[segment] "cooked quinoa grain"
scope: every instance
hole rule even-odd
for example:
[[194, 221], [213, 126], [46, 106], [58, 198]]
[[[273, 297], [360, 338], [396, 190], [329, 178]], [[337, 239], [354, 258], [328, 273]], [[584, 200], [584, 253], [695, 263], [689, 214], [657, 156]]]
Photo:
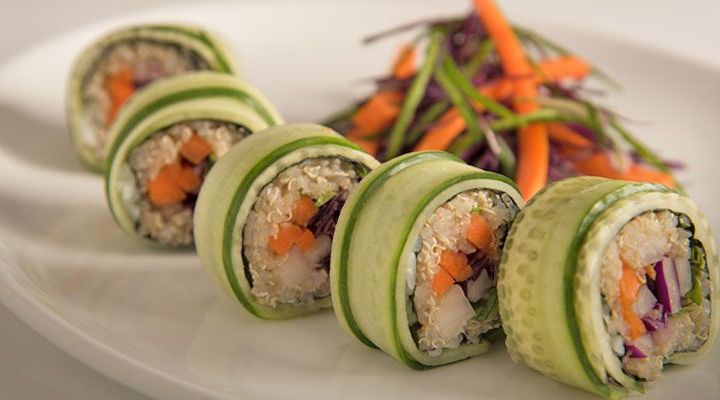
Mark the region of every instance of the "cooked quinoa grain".
[[243, 231], [243, 251], [247, 261], [252, 284], [251, 293], [259, 303], [275, 307], [279, 304], [308, 304], [319, 298], [327, 297], [330, 291], [328, 272], [323, 266], [329, 256], [331, 247], [331, 236], [321, 233], [316, 235], [313, 247], [305, 252], [294, 245], [286, 254], [278, 255], [270, 249], [269, 238], [277, 236], [280, 225], [290, 223], [294, 207], [303, 195], [315, 201], [331, 195], [338, 196], [346, 194], [359, 182], [360, 177], [350, 162], [337, 158], [316, 158], [306, 160], [284, 170], [262, 189], [249, 215]]
[[[176, 124], [155, 133], [144, 142], [131, 151], [126, 164], [132, 173], [127, 175], [122, 197], [127, 208], [137, 221], [138, 234], [168, 245], [175, 246], [191, 245], [193, 241], [192, 235], [193, 209], [195, 196], [188, 197], [187, 201], [158, 206], [149, 200], [148, 187], [151, 180], [156, 177], [162, 168], [180, 159], [180, 148], [196, 133], [212, 147], [212, 157], [220, 158], [236, 143], [249, 134], [244, 127], [228, 123], [209, 120], [196, 120]], [[207, 161], [193, 167], [203, 179], [210, 166]]]
[[[416, 332], [419, 348], [433, 355], [438, 355], [446, 348], [457, 348], [462, 342], [477, 343], [481, 335], [500, 325], [498, 318], [476, 319], [473, 305], [488, 301], [496, 282], [495, 270], [500, 260], [502, 243], [510, 223], [519, 210], [511, 200], [492, 190], [474, 190], [461, 193], [436, 209], [421, 229], [413, 261], [416, 271], [410, 271], [409, 276], [415, 276], [414, 288], [411, 281], [408, 286], [414, 310], [409, 310], [411, 326], [416, 319], [419, 325]], [[440, 257], [446, 251], [465, 254], [473, 270], [472, 276], [465, 281], [454, 283], [447, 292], [440, 296], [433, 292], [433, 279], [440, 270]], [[466, 237], [473, 213], [481, 215], [492, 233], [489, 245], [483, 249], [477, 249]]]
[[[647, 212], [635, 217], [622, 228], [605, 251], [601, 269], [601, 290], [603, 301], [603, 318], [615, 352], [620, 359], [624, 370], [637, 378], [645, 380], [657, 380], [661, 375], [664, 364], [675, 352], [690, 352], [698, 349], [708, 337], [710, 317], [710, 283], [704, 265], [704, 253], [697, 243], [693, 249], [692, 232], [679, 225], [679, 216], [667, 210]], [[669, 311], [664, 303], [660, 287], [676, 285], [681, 309]], [[638, 279], [641, 288], [629, 300], [625, 300], [621, 282], [627, 279], [626, 274], [632, 274], [631, 280]], [[694, 278], [689, 274], [696, 274], [701, 285], [694, 300], [690, 294], [692, 283], [680, 283]], [[669, 277], [658, 277], [658, 271], [662, 270], [666, 262], [670, 269]], [[702, 253], [695, 257], [701, 264], [691, 265], [693, 253]], [[628, 308], [627, 301], [633, 305]]]

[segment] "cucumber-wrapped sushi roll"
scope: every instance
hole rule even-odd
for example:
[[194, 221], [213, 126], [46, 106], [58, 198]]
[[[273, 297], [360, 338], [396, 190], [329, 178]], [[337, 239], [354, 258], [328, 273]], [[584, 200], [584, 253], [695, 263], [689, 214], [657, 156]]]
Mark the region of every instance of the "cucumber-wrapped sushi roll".
[[498, 288], [501, 316], [506, 334], [507, 349], [515, 360], [563, 382], [609, 398], [643, 391], [645, 382], [659, 379], [667, 363], [689, 364], [708, 352], [717, 337], [720, 307], [718, 300], [718, 256], [708, 223], [692, 199], [659, 185], [583, 177], [564, 180], [550, 186], [539, 193], [519, 215], [509, 234], [501, 267]]
[[134, 97], [122, 110], [113, 124], [105, 174], [105, 186], [109, 207], [121, 228], [130, 235], [145, 238], [163, 245], [184, 246], [192, 244], [193, 211], [198, 192], [208, 171], [232, 146], [254, 132], [281, 122], [281, 117], [263, 95], [233, 76], [214, 72], [199, 72], [166, 79], [151, 86]]
[[76, 60], [72, 68], [67, 91], [67, 120], [76, 151], [83, 164], [96, 171], [101, 171], [107, 149], [109, 128], [123, 104], [136, 92], [150, 83], [162, 78], [202, 70], [215, 71], [223, 73], [234, 73], [235, 69], [229, 53], [217, 38], [199, 28], [185, 25], [140, 25], [114, 31], [105, 35], [85, 49]]
[[376, 160], [330, 129], [315, 124], [287, 124], [270, 128], [251, 136], [230, 150], [212, 169], [200, 193], [195, 216], [195, 232], [196, 248], [203, 263], [218, 279], [227, 292], [256, 316], [268, 319], [285, 319], [311, 313], [331, 305], [328, 273], [332, 238], [339, 212], [349, 194], [368, 171], [379, 164]]
[[331, 285], [334, 310], [341, 324], [349, 333], [368, 346], [377, 347], [409, 366], [417, 369], [447, 364], [487, 351], [486, 333], [499, 326], [495, 282], [506, 233], [523, 202], [513, 182], [502, 176], [469, 166], [443, 151], [406, 154], [389, 161], [368, 175], [351, 195], [340, 215], [333, 245], [331, 269]]

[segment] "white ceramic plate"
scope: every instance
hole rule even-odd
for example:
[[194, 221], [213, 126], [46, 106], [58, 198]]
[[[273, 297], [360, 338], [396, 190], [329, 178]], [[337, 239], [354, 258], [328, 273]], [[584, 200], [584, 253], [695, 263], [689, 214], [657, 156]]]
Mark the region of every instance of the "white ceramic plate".
[[[512, 363], [499, 343], [488, 355], [426, 372], [412, 371], [382, 353], [362, 347], [339, 329], [331, 312], [293, 321], [269, 322], [254, 319], [220, 291], [191, 252], [159, 252], [125, 238], [112, 221], [104, 202], [100, 178], [84, 172], [74, 158], [62, 115], [64, 83], [72, 57], [92, 38], [112, 27], [133, 21], [186, 21], [200, 23], [224, 35], [241, 56], [247, 78], [269, 94], [289, 121], [318, 120], [368, 89], [361, 80], [379, 73], [398, 44], [395, 39], [369, 48], [358, 45], [360, 36], [420, 16], [458, 14], [468, 9], [465, 1], [408, 3], [363, 2], [347, 3], [315, 2], [226, 4], [177, 8], [85, 27], [34, 47], [0, 68], [0, 234], [0, 298], [20, 318], [73, 356], [110, 377], [159, 399], [290, 398], [435, 398], [542, 399], [593, 397]], [[654, 147], [689, 164], [683, 178], [712, 221], [715, 231], [720, 231], [720, 207], [713, 201], [720, 188], [716, 157], [719, 146], [720, 71], [685, 62], [677, 57], [530, 18], [532, 26], [554, 37], [601, 65], [625, 85], [624, 93], [607, 100], [623, 113], [651, 123], [635, 125], [637, 133]], [[652, 387], [648, 399], [720, 398], [720, 349], [719, 345], [706, 360], [692, 367], [670, 367], [666, 378]]]

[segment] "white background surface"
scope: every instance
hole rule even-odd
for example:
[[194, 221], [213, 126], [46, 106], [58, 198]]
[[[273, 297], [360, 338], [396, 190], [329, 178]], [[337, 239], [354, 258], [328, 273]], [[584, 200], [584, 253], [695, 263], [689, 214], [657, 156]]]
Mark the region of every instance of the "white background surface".
[[[510, 14], [523, 15], [523, 20], [532, 22], [531, 16], [537, 15], [543, 19], [603, 32], [691, 58], [703, 64], [720, 67], [720, 25], [716, 22], [720, 13], [720, 1], [712, 0], [687, 2], [667, 1], [623, 1], [619, 0], [599, 1], [552, 0], [548, 1], [514, 0], [501, 3]], [[10, 313], [5, 307], [0, 305], [0, 399], [44, 398], [49, 399], [144, 399], [144, 396], [111, 381], [74, 360], [32, 331]], [[125, 0], [121, 2], [90, 1], [86, 0], [44, 1], [31, 0], [16, 1], [0, 0], [0, 64], [32, 44], [82, 24], [99, 20], [128, 12], [136, 12], [153, 7], [162, 7], [179, 2], [162, 0]], [[720, 91], [720, 82], [708, 82], [709, 85], [716, 85]]]

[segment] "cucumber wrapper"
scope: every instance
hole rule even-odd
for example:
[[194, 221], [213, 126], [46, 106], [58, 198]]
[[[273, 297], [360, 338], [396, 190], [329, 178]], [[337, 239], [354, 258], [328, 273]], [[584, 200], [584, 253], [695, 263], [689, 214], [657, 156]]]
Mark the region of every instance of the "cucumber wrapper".
[[707, 220], [692, 200], [660, 185], [617, 181], [593, 177], [582, 177], [564, 180], [546, 187], [521, 211], [509, 233], [500, 269], [498, 288], [501, 318], [506, 335], [506, 347], [515, 361], [529, 366], [555, 379], [606, 397], [615, 398], [645, 390], [643, 384], [623, 372], [619, 359], [610, 346], [610, 338], [603, 321], [600, 287], [600, 269], [605, 249], [627, 222], [644, 212], [665, 209], [688, 216], [695, 228], [694, 236], [704, 245], [712, 286], [712, 303], [710, 337], [698, 351], [691, 353], [677, 353], [669, 361], [673, 363], [690, 363], [709, 351], [717, 336], [719, 322], [717, 253]]
[[412, 368], [421, 369], [458, 361], [486, 351], [489, 343], [464, 344], [455, 349], [444, 349], [440, 355], [434, 356], [419, 350], [410, 330], [406, 310], [406, 288], [405, 265], [422, 227], [436, 208], [461, 192], [478, 189], [491, 189], [508, 194], [519, 207], [523, 202], [513, 182], [505, 177], [469, 166], [453, 156], [442, 152], [421, 152], [408, 154], [388, 161], [367, 176], [350, 196], [340, 215], [334, 238], [331, 265], [331, 287], [334, 310], [339, 321], [346, 331], [366, 345], [379, 348]]
[[131, 236], [140, 237], [136, 231], [136, 221], [123, 198], [123, 187], [133, 179], [128, 179], [132, 172], [127, 164], [127, 160], [132, 151], [156, 132], [178, 123], [194, 120], [207, 119], [230, 123], [245, 127], [251, 133], [282, 122], [282, 118], [265, 96], [236, 77], [224, 74], [209, 72], [197, 72], [169, 78], [156, 83], [132, 98], [122, 109], [112, 126], [110, 134], [111, 138], [105, 169], [105, 191], [109, 207], [118, 225]]
[[133, 26], [111, 32], [92, 43], [79, 55], [72, 66], [66, 93], [67, 107], [66, 111], [68, 128], [71, 135], [78, 158], [86, 167], [96, 172], [102, 172], [105, 160], [96, 153], [93, 147], [83, 140], [83, 130], [87, 129], [85, 118], [86, 109], [83, 98], [83, 92], [88, 78], [106, 51], [117, 44], [130, 41], [148, 41], [178, 46], [190, 50], [207, 64], [211, 71], [227, 74], [237, 74], [237, 69], [230, 52], [220, 39], [207, 32], [195, 26], [173, 24], [175, 25], [149, 25]]
[[337, 157], [351, 162], [365, 173], [378, 165], [377, 161], [331, 129], [312, 124], [287, 124], [270, 128], [244, 139], [219, 160], [210, 172], [201, 190], [196, 207], [195, 222], [195, 236], [196, 248], [203, 263], [231, 297], [235, 298], [250, 312], [258, 317], [266, 319], [283, 319], [305, 315], [331, 306], [330, 297], [317, 299], [311, 304], [300, 305], [292, 304], [280, 304], [274, 307], [259, 303], [251, 293], [251, 284], [247, 278], [247, 261], [243, 255], [243, 228], [261, 190], [284, 170], [307, 159]]

